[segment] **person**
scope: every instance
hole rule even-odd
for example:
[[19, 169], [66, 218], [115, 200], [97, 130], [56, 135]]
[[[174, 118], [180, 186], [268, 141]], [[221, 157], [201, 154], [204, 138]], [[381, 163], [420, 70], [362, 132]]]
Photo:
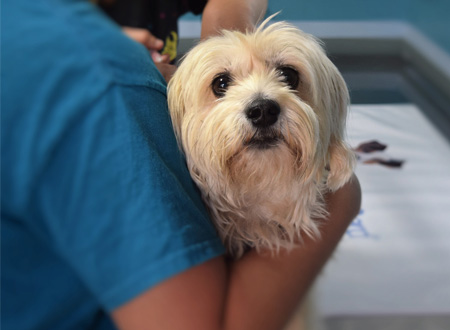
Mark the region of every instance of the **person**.
[[201, 40], [216, 34], [223, 28], [244, 31], [263, 18], [267, 8], [267, 0], [248, 0], [244, 1], [232, 0], [174, 0], [170, 1], [164, 0], [97, 0], [97, 5], [123, 28], [125, 33], [146, 46], [152, 53], [155, 62], [173, 62], [177, 56], [177, 45], [179, 37], [178, 30], [178, 18], [188, 12], [198, 15], [202, 13], [202, 23]]
[[207, 1], [203, 0], [168, 1], [156, 0], [136, 0], [132, 1], [122, 0], [99, 0], [97, 3], [103, 11], [107, 14], [123, 28], [124, 32], [134, 39], [144, 44], [151, 51], [154, 62], [173, 63], [177, 56], [178, 34], [178, 21], [179, 17], [188, 12], [198, 15], [202, 12], [206, 5]]
[[1, 121], [1, 279], [2, 329], [260, 329], [280, 329], [305, 293], [332, 252], [360, 207], [360, 189], [356, 178], [337, 192], [326, 196], [330, 217], [322, 229], [322, 240], [314, 241], [306, 238], [299, 247], [275, 256], [250, 250], [238, 261], [225, 260], [223, 247], [210, 221], [176, 144], [167, 111], [166, 84], [145, 48], [127, 37], [90, 2], [81, 0], [2, 1]]
[[159, 0], [95, 0], [100, 8], [122, 27], [124, 33], [134, 40], [144, 45], [149, 51], [156, 66], [168, 81], [176, 69], [174, 65], [178, 55], [178, 18], [188, 12], [196, 14], [202, 14], [201, 40], [218, 34], [223, 29], [234, 29], [243, 31], [253, 26], [264, 17], [267, 7], [267, 0], [248, 0], [244, 1], [234, 0], [179, 0], [175, 1]]

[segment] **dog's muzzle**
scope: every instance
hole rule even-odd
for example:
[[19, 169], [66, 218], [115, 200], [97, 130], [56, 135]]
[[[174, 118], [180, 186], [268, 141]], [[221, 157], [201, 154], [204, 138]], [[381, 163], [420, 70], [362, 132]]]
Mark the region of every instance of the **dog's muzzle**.
[[250, 104], [246, 110], [246, 115], [247, 119], [251, 122], [254, 127], [259, 128], [266, 128], [271, 126], [277, 122], [279, 114], [281, 112], [279, 104], [275, 101], [270, 99], [257, 99]]
[[255, 129], [255, 133], [245, 144], [251, 147], [255, 147], [259, 149], [268, 149], [276, 146], [282, 139], [277, 131], [273, 126], [278, 120], [281, 110], [279, 105], [276, 101], [269, 99], [257, 99], [251, 103], [245, 111], [246, 116], [247, 118]]

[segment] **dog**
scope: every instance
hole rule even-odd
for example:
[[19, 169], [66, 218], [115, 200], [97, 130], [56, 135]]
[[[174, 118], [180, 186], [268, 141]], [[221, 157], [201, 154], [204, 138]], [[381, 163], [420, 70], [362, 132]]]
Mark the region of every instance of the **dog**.
[[238, 259], [247, 249], [278, 251], [283, 248], [290, 249], [301, 241], [302, 234], [318, 238], [320, 224], [327, 215], [323, 195], [341, 188], [351, 178], [355, 161], [353, 152], [344, 139], [349, 94], [344, 80], [338, 70], [328, 58], [318, 40], [286, 22], [269, 23], [270, 18], [248, 33], [224, 30], [220, 35], [201, 42], [187, 53], [168, 85], [168, 99], [170, 115], [178, 142], [185, 155], [190, 174], [198, 187], [220, 236], [231, 256]]

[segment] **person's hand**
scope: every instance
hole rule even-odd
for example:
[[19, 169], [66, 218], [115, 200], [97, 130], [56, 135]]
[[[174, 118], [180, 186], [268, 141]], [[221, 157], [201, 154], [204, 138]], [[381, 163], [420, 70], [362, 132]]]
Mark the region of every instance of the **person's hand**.
[[136, 41], [144, 45], [148, 49], [155, 64], [158, 69], [166, 81], [167, 83], [173, 75], [176, 69], [176, 66], [170, 64], [170, 58], [168, 54], [161, 55], [159, 51], [163, 48], [164, 44], [163, 41], [157, 38], [148, 31], [147, 29], [130, 27], [123, 27], [123, 31], [127, 36]]
[[164, 42], [153, 35], [146, 29], [142, 28], [126, 27], [121, 28], [125, 34], [132, 39], [140, 43], [146, 47], [149, 51], [155, 64], [160, 63], [169, 63], [170, 61], [169, 55], [161, 55], [159, 51], [163, 48]]

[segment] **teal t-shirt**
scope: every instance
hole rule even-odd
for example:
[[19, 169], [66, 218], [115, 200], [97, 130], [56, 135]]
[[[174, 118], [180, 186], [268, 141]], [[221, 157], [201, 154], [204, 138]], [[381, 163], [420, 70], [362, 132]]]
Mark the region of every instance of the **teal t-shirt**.
[[1, 283], [2, 329], [113, 329], [108, 312], [169, 277], [223, 253], [224, 249], [210, 221], [176, 144], [167, 110], [166, 86], [145, 48], [129, 39], [90, 2], [81, 0], [6, 0], [2, 2], [1, 113]]

